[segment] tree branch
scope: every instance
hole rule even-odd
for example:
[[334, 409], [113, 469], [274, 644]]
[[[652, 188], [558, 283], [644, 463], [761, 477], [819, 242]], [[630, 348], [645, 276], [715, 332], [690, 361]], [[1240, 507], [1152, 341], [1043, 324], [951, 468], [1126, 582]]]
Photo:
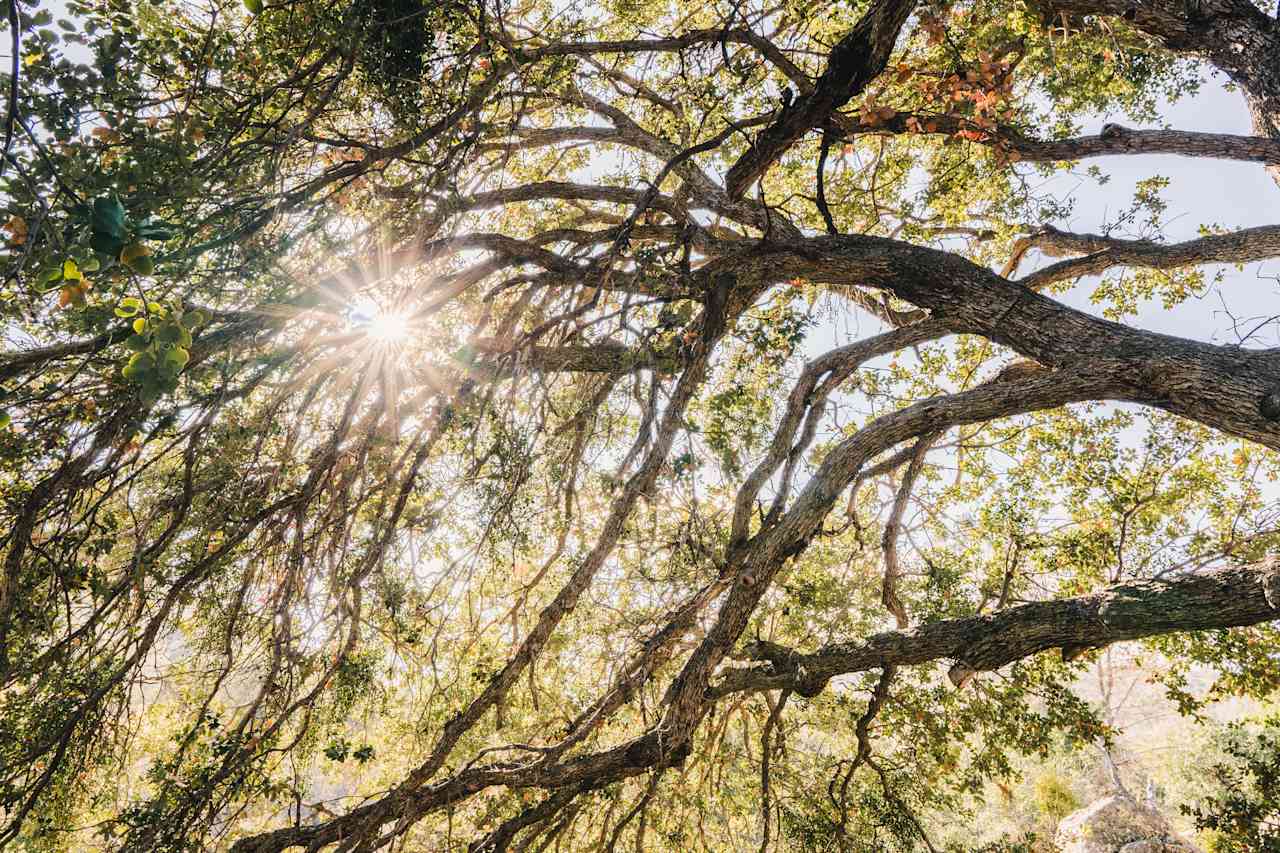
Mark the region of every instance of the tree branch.
[[1151, 130], [1131, 129], [1115, 124], [1106, 125], [1101, 134], [1054, 140], [1043, 140], [1027, 137], [1014, 127], [1001, 126], [995, 132], [955, 116], [899, 113], [872, 127], [853, 127], [845, 133], [850, 136], [889, 134], [895, 135], [932, 134], [951, 136], [963, 130], [978, 130], [984, 135], [971, 141], [1016, 153], [1019, 159], [1030, 162], [1070, 161], [1100, 156], [1159, 154], [1256, 162], [1271, 164], [1280, 163], [1280, 140], [1266, 137], [1170, 130]]
[[867, 671], [891, 665], [916, 665], [941, 660], [959, 661], [973, 671], [989, 671], [1049, 649], [1071, 646], [1095, 647], [1169, 633], [1247, 626], [1280, 619], [1280, 556], [1252, 564], [1116, 586], [1101, 592], [1057, 600], [1024, 604], [990, 615], [940, 621], [911, 630], [880, 633], [860, 642], [834, 644], [805, 655], [778, 646], [757, 644], [747, 649], [749, 655], [768, 664], [727, 671], [713, 691], [718, 696], [743, 690], [792, 689], [823, 683], [840, 674]]
[[740, 198], [751, 183], [758, 179], [797, 141], [812, 128], [825, 125], [832, 113], [862, 91], [886, 66], [901, 29], [917, 0], [878, 0], [831, 51], [826, 69], [811, 93], [801, 95], [792, 106], [783, 108], [772, 125], [759, 135], [751, 146], [725, 174], [725, 188], [730, 198]]
[[1116, 266], [1168, 269], [1208, 263], [1245, 263], [1280, 257], [1280, 226], [1271, 225], [1244, 229], [1226, 234], [1211, 235], [1175, 244], [1163, 244], [1142, 240], [1123, 240], [1095, 234], [1074, 234], [1047, 227], [1027, 240], [1027, 248], [1035, 248], [1050, 256], [1081, 252], [1090, 254], [1057, 263], [1031, 273], [1018, 282], [1031, 289], [1040, 289], [1053, 282], [1099, 273]]

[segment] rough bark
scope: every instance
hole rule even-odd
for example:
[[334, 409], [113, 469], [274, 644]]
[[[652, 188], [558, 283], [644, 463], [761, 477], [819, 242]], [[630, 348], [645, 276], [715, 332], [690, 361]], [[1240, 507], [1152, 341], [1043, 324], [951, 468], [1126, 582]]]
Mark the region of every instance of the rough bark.
[[1124, 240], [1091, 234], [1074, 234], [1047, 227], [1028, 240], [1029, 245], [1050, 256], [1078, 253], [1086, 255], [1057, 263], [1025, 276], [1018, 283], [1037, 290], [1052, 282], [1101, 273], [1113, 267], [1122, 266], [1158, 269], [1171, 269], [1209, 263], [1247, 263], [1276, 257], [1280, 252], [1280, 226], [1258, 226], [1224, 234], [1212, 235], [1175, 244], [1165, 244], [1142, 240]]
[[846, 36], [831, 50], [827, 67], [810, 93], [799, 96], [793, 104], [782, 108], [774, 122], [754, 140], [753, 144], [725, 174], [725, 188], [730, 198], [740, 198], [752, 182], [758, 179], [797, 141], [812, 128], [824, 125], [832, 114], [864, 89], [887, 65], [899, 32], [916, 4], [916, 0], [877, 0]]
[[[924, 132], [950, 136], [965, 130], [978, 130], [984, 135], [971, 141], [990, 146], [998, 146], [1017, 155], [1018, 159], [1029, 162], [1071, 161], [1100, 156], [1168, 154], [1209, 159], [1222, 159], [1264, 163], [1270, 165], [1280, 163], [1280, 138], [1187, 131], [1134, 129], [1113, 123], [1106, 125], [1103, 133], [1055, 140], [1045, 140], [1029, 137], [1015, 127], [1001, 126], [994, 133], [957, 117], [900, 113], [883, 121], [873, 128], [852, 127], [849, 135], [903, 134], [923, 132], [918, 129], [928, 124], [932, 129]], [[908, 127], [908, 120], [914, 118], [918, 124], [914, 130]]]
[[1280, 558], [1273, 557], [1258, 563], [1116, 586], [1098, 593], [1020, 605], [994, 614], [940, 621], [909, 630], [876, 634], [863, 641], [833, 644], [806, 654], [759, 641], [746, 649], [748, 657], [768, 663], [726, 672], [714, 689], [717, 696], [741, 690], [812, 689], [838, 675], [882, 668], [888, 665], [915, 665], [938, 661], [956, 661], [975, 671], [990, 671], [1049, 649], [1079, 646], [1092, 648], [1169, 633], [1218, 629], [1259, 624], [1280, 618], [1272, 591], [1280, 582]]
[[[1247, 0], [1052, 0], [1048, 5], [1055, 11], [1079, 14], [1099, 14], [1120, 17], [1176, 53], [1204, 58], [1228, 75], [1243, 90], [1256, 136], [1280, 140], [1280, 34], [1273, 20]], [[1280, 166], [1268, 165], [1268, 173], [1280, 182]]]
[[880, 238], [848, 236], [813, 238], [784, 245], [762, 244], [741, 256], [741, 263], [760, 264], [781, 280], [794, 276], [840, 283], [855, 283], [882, 288], [926, 310], [952, 332], [982, 335], [1048, 367], [1075, 368], [1111, 364], [1112, 379], [1127, 388], [1124, 396], [1280, 450], [1280, 425], [1267, 401], [1280, 392], [1280, 349], [1253, 350], [1235, 346], [1220, 346], [1131, 328], [1073, 309], [951, 253]]

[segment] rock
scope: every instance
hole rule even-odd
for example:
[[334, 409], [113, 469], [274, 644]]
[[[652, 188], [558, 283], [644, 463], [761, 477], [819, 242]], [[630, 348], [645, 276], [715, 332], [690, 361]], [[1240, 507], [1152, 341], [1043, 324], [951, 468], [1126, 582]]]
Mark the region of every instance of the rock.
[[1167, 820], [1156, 810], [1139, 804], [1126, 796], [1114, 795], [1098, 800], [1086, 807], [1067, 816], [1060, 823], [1054, 840], [1063, 853], [1201, 853], [1194, 845], [1179, 837]]

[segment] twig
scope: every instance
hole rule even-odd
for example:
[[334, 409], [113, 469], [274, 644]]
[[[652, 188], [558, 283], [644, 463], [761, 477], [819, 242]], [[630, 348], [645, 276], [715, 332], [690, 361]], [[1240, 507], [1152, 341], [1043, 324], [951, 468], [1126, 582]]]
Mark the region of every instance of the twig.
[[17, 105], [19, 93], [19, 78], [21, 63], [20, 51], [21, 47], [21, 21], [18, 6], [18, 0], [9, 0], [8, 16], [12, 34], [12, 67], [4, 144], [3, 151], [0, 155], [0, 177], [2, 177], [10, 156], [17, 116]]

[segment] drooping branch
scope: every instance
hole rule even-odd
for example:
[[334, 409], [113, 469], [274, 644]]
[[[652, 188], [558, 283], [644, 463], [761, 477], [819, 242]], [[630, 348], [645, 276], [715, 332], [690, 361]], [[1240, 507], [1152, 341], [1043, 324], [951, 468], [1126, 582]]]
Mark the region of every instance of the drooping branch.
[[911, 458], [896, 494], [888, 520], [885, 525], [882, 537], [882, 547], [884, 566], [881, 601], [894, 617], [898, 627], [903, 630], [910, 623], [907, 610], [898, 593], [897, 584], [901, 574], [897, 543], [906, 509], [916, 481], [923, 469], [926, 456], [936, 436], [931, 435], [921, 437], [913, 448]]

